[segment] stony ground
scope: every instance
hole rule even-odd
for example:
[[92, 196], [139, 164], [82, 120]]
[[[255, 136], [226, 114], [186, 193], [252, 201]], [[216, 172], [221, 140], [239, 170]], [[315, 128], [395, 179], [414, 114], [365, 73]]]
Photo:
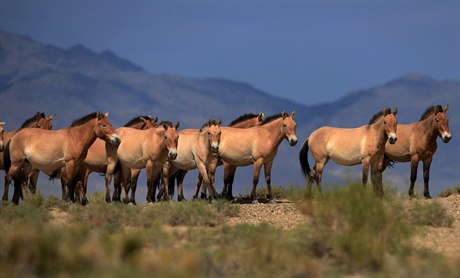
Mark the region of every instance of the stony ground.
[[[436, 198], [432, 200], [423, 200], [426, 202], [440, 202], [442, 206], [446, 208], [447, 212], [454, 217], [454, 221], [452, 227], [426, 227], [423, 233], [414, 237], [414, 243], [419, 246], [428, 248], [441, 253], [447, 257], [453, 259], [460, 259], [460, 194], [456, 194], [445, 198]], [[308, 222], [308, 217], [301, 213], [297, 205], [293, 203], [284, 202], [276, 204], [240, 204], [240, 214], [236, 217], [230, 217], [226, 220], [228, 224], [245, 223], [253, 224], [265, 222], [281, 228], [291, 228], [300, 223], [304, 222]], [[412, 205], [409, 199], [407, 205]]]

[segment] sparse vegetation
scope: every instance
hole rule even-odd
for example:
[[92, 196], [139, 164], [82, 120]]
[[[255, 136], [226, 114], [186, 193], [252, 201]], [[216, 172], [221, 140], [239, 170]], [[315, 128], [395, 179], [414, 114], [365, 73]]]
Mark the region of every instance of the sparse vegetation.
[[[442, 255], [427, 249], [421, 249], [411, 244], [415, 222], [418, 231], [427, 225], [448, 226], [449, 215], [435, 202], [417, 201], [409, 211], [404, 208], [406, 200], [402, 200], [389, 189], [384, 199], [375, 197], [370, 188], [355, 184], [326, 192], [313, 200], [302, 200], [303, 189], [294, 187], [274, 189], [277, 198], [297, 199], [299, 209], [309, 220], [293, 228], [284, 229], [266, 223], [226, 225], [226, 218], [240, 215], [240, 205], [221, 201], [210, 204], [204, 201], [182, 202], [170, 202], [136, 206], [104, 202], [102, 193], [93, 194], [90, 198], [90, 204], [85, 207], [65, 203], [55, 197], [29, 196], [17, 206], [9, 202], [0, 203], [0, 277], [54, 276], [117, 277], [216, 277], [332, 277], [346, 275], [394, 277], [458, 277], [460, 271], [459, 264], [450, 262]], [[445, 219], [440, 223], [432, 224], [437, 219]]]

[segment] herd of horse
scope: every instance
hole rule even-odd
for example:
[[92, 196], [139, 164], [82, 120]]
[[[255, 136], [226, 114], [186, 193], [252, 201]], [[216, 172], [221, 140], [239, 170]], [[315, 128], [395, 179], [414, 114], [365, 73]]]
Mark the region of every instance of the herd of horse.
[[[253, 184], [251, 193], [252, 203], [257, 203], [256, 190], [263, 165], [267, 191], [266, 196], [269, 203], [275, 203], [271, 190], [271, 169], [280, 144], [285, 139], [291, 147], [297, 144], [295, 112], [277, 114], [265, 118], [264, 113], [241, 115], [227, 126], [223, 126], [220, 120], [209, 120], [199, 129], [179, 129], [179, 123], [174, 124], [169, 121], [158, 122], [158, 118], [146, 115], [135, 117], [122, 127], [114, 129], [108, 118], [108, 113], [93, 112], [76, 120], [67, 128], [52, 130], [52, 120], [56, 117], [38, 113], [26, 120], [19, 129], [9, 132], [4, 131], [5, 122], [0, 122], [0, 168], [6, 172], [3, 200], [8, 200], [9, 186], [13, 182], [14, 187], [13, 202], [18, 204], [26, 187], [35, 194], [39, 170], [53, 178], [60, 177], [62, 188], [62, 199], [83, 204], [88, 202], [86, 195], [89, 175], [94, 172], [105, 175], [106, 201], [121, 201], [134, 203], [139, 172], [145, 168], [147, 176], [147, 203], [162, 199], [168, 201], [177, 182], [177, 200], [184, 200], [183, 181], [188, 171], [198, 168], [199, 174], [193, 198], [198, 198], [199, 191], [211, 201], [219, 196], [214, 182], [217, 165], [224, 165], [224, 183], [221, 196], [233, 201], [232, 187], [237, 167], [253, 165]], [[302, 145], [299, 155], [300, 166], [307, 181], [307, 195], [311, 196], [312, 182], [316, 183], [320, 195], [323, 169], [329, 160], [344, 166], [362, 165], [362, 183], [367, 184], [369, 169], [374, 192], [379, 196], [383, 196], [382, 173], [393, 161], [411, 163], [409, 196], [413, 197], [418, 165], [423, 161], [424, 197], [431, 198], [429, 191], [429, 172], [433, 156], [437, 148], [436, 140], [438, 135], [445, 144], [451, 140], [447, 114], [448, 106], [433, 105], [426, 110], [419, 121], [409, 124], [397, 124], [397, 110], [386, 108], [373, 115], [368, 124], [354, 128], [321, 127], [312, 132]], [[315, 162], [311, 169], [308, 159], [308, 152]], [[110, 194], [112, 179], [114, 180], [113, 195]]]

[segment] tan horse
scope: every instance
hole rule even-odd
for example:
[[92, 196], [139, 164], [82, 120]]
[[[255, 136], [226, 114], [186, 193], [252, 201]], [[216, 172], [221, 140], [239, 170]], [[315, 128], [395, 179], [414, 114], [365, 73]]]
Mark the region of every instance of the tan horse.
[[[88, 152], [77, 177], [73, 182], [77, 182], [81, 181], [83, 183], [83, 187], [86, 193], [88, 179], [89, 175], [94, 172], [106, 174], [107, 170], [107, 155], [106, 148], [115, 148], [117, 147], [109, 143], [106, 144], [106, 141], [98, 138], [95, 141], [88, 150]], [[142, 130], [156, 127], [156, 123], [158, 119], [151, 116], [136, 116], [123, 126]], [[111, 201], [110, 196], [110, 187], [106, 189], [106, 201], [109, 202]], [[115, 178], [117, 184], [118, 183], [119, 177]]]
[[3, 122], [0, 122], [0, 152], [3, 152], [5, 143], [4, 142], [4, 128], [5, 122], [1, 121]]
[[[188, 171], [198, 168], [200, 174], [205, 184], [209, 186], [213, 192], [212, 196], [215, 196], [215, 188], [210, 182], [207, 171], [209, 165], [213, 159], [217, 160], [217, 158], [214, 154], [218, 152], [221, 132], [220, 125], [222, 121], [209, 120], [197, 133], [195, 129], [187, 129], [179, 132], [180, 138], [179, 136], [177, 151], [177, 155], [176, 159], [167, 161], [166, 162], [163, 168], [163, 177], [168, 177], [177, 173], [178, 201], [184, 200], [183, 187], [183, 180]], [[168, 179], [163, 178], [163, 188], [168, 187]]]
[[[400, 162], [411, 162], [411, 169], [409, 195], [414, 198], [414, 186], [417, 175], [417, 170], [419, 161], [423, 161], [424, 193], [424, 197], [428, 199], [431, 198], [429, 191], [429, 176], [430, 168], [433, 156], [437, 149], [436, 138], [439, 136], [444, 143], [448, 143], [452, 137], [449, 129], [447, 113], [448, 108], [447, 104], [444, 108], [440, 105], [436, 105], [428, 108], [423, 114], [419, 121], [411, 124], [398, 124], [398, 140], [394, 145], [386, 144], [385, 149], [385, 154], [392, 160]], [[386, 160], [385, 166], [388, 165]]]
[[[154, 181], [159, 174], [164, 164], [167, 159], [174, 160], [177, 156], [177, 151], [178, 135], [177, 130], [179, 123], [173, 126], [171, 122], [162, 122], [159, 127], [146, 130], [140, 130], [129, 128], [121, 128], [117, 130], [122, 140], [122, 142], [115, 152], [107, 150], [108, 160], [106, 179], [106, 186], [109, 186], [117, 163], [120, 162], [123, 173], [123, 185], [122, 189], [124, 196], [124, 201], [135, 203], [135, 195], [137, 184], [137, 178], [133, 175], [140, 169], [146, 168], [148, 192], [146, 198], [148, 202], [154, 201], [155, 191]], [[131, 198], [128, 200], [126, 188], [131, 187]], [[167, 199], [167, 190], [164, 198]]]
[[[271, 116], [265, 119], [262, 125], [244, 129], [229, 127], [222, 127], [221, 139], [218, 153], [223, 162], [233, 166], [245, 166], [253, 164], [254, 168], [253, 185], [251, 195], [253, 203], [257, 203], [256, 194], [256, 189], [259, 179], [261, 169], [264, 165], [264, 170], [267, 189], [267, 198], [272, 204], [274, 201], [271, 193], [271, 173], [272, 165], [280, 143], [285, 139], [289, 142], [290, 146], [294, 146], [297, 142], [296, 129], [296, 123], [293, 118], [295, 115], [295, 111], [290, 115], [284, 111], [283, 113]], [[211, 164], [209, 168], [209, 176], [213, 180], [215, 171], [216, 165]]]
[[[224, 165], [224, 184], [221, 196], [226, 198], [233, 201], [232, 191], [232, 187], [237, 166], [230, 165], [224, 162], [220, 159], [217, 160], [217, 166]], [[262, 112], [258, 114], [251, 113], [242, 115], [234, 120], [229, 124], [229, 127], [238, 128], [248, 128], [256, 126], [260, 126], [263, 122], [264, 117], [264, 113]], [[201, 174], [199, 174], [197, 183], [195, 188], [195, 192], [193, 196], [194, 199], [198, 198], [198, 194], [203, 180]], [[202, 200], [206, 198], [206, 190], [207, 188], [205, 184], [202, 191], [201, 196]]]
[[[21, 126], [17, 129], [13, 131], [8, 132], [4, 131], [4, 143], [9, 142], [14, 135], [20, 130], [24, 128], [39, 128], [47, 130], [52, 130], [52, 121], [56, 115], [51, 115], [47, 117], [43, 112], [37, 112], [34, 116], [24, 121]], [[32, 193], [35, 193], [36, 186], [39, 174], [39, 170], [27, 168], [28, 172], [23, 174], [28, 176], [27, 179], [29, 188]], [[9, 183], [6, 183], [5, 179], [5, 185], [4, 192], [2, 198], [4, 200], [8, 200], [9, 190]], [[4, 171], [3, 149], [0, 153], [0, 169]]]
[[[383, 195], [383, 189], [380, 183], [377, 179], [379, 174], [383, 171], [383, 160], [385, 145], [387, 141], [391, 144], [395, 143], [397, 139], [396, 135], [397, 123], [396, 115], [397, 109], [392, 113], [390, 108], [385, 108], [384, 110], [374, 115], [368, 125], [355, 128], [322, 127], [314, 131], [305, 141], [299, 154], [299, 158], [301, 167], [305, 176], [308, 180], [307, 185], [307, 195], [311, 196], [311, 188], [313, 179], [317, 184], [318, 189], [321, 194], [321, 186], [322, 174], [324, 167], [331, 158], [338, 165], [350, 166], [362, 164], [362, 180], [363, 184], [367, 184], [369, 167], [371, 167], [371, 173], [374, 192], [379, 195]], [[311, 170], [308, 161], [308, 152], [309, 148], [315, 162], [315, 166]]]
[[[68, 196], [74, 202], [74, 188], [70, 185], [86, 155], [88, 149], [97, 138], [101, 138], [110, 142], [115, 145], [120, 144], [120, 139], [113, 129], [111, 124], [107, 119], [108, 113], [102, 114], [98, 111], [74, 121], [70, 127], [54, 131], [53, 130], [33, 129], [23, 129], [17, 132], [5, 149], [5, 169], [7, 173], [6, 180], [9, 183], [13, 177], [20, 177], [22, 168], [25, 162], [30, 163], [32, 167], [40, 170], [51, 176], [53, 176], [62, 169], [61, 177], [64, 181], [63, 192], [63, 198], [67, 195], [65, 191], [69, 188]], [[15, 185], [15, 190], [13, 198], [13, 202], [17, 204], [21, 193], [21, 186]], [[82, 204], [87, 204], [87, 199], [81, 187], [78, 191]]]

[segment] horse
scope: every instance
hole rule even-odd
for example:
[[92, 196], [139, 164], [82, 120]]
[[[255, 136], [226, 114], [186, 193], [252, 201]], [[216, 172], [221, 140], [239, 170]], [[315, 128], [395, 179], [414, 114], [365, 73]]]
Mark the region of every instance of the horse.
[[0, 123], [0, 152], [3, 152], [4, 148], [4, 128], [5, 122], [3, 121], [1, 122]]
[[[178, 193], [178, 201], [184, 200], [183, 188], [182, 184], [185, 176], [189, 170], [198, 168], [200, 174], [203, 179], [205, 184], [209, 186], [212, 192], [211, 196], [215, 196], [215, 188], [210, 182], [207, 171], [209, 165], [212, 160], [217, 158], [214, 154], [218, 152], [221, 133], [220, 125], [222, 121], [208, 120], [198, 132], [194, 129], [188, 129], [179, 131], [179, 136], [176, 159], [172, 160], [166, 161], [163, 167], [163, 177], [167, 177], [173, 175], [177, 179]], [[163, 183], [168, 183], [167, 179], [163, 178]], [[168, 184], [163, 184], [163, 188], [167, 188]]]
[[[253, 182], [251, 197], [254, 203], [258, 203], [256, 196], [256, 189], [259, 179], [261, 169], [264, 165], [264, 169], [267, 191], [267, 198], [270, 203], [275, 203], [272, 196], [271, 187], [271, 171], [274, 159], [277, 153], [278, 147], [285, 138], [291, 147], [297, 145], [296, 126], [296, 122], [294, 121], [295, 111], [290, 114], [283, 112], [282, 113], [268, 117], [263, 121], [261, 125], [244, 129], [231, 127], [221, 127], [221, 140], [219, 146], [218, 154], [222, 161], [232, 166], [245, 166], [253, 164], [254, 169]], [[213, 179], [217, 164], [212, 162], [209, 168], [209, 177]]]
[[[171, 122], [161, 122], [159, 127], [145, 130], [140, 130], [129, 128], [121, 128], [117, 130], [122, 141], [116, 150], [107, 150], [107, 159], [106, 188], [110, 185], [111, 179], [117, 164], [120, 163], [123, 177], [123, 185], [122, 189], [125, 203], [131, 202], [136, 205], [135, 197], [135, 193], [137, 185], [137, 177], [133, 174], [141, 169], [146, 168], [148, 192], [147, 193], [147, 203], [154, 201], [156, 186], [154, 186], [154, 181], [159, 174], [164, 164], [167, 159], [174, 160], [177, 156], [177, 146], [179, 135], [177, 131], [179, 123], [174, 126]], [[127, 192], [128, 184], [131, 189], [131, 196], [129, 200]], [[164, 199], [168, 199], [168, 192], [166, 187], [165, 192]]]
[[[109, 113], [103, 114], [99, 112], [95, 112], [80, 118], [72, 123], [70, 127], [58, 130], [29, 129], [20, 129], [7, 145], [5, 151], [4, 155], [6, 175], [6, 182], [9, 183], [13, 177], [20, 177], [21, 169], [26, 163], [50, 176], [55, 176], [57, 172], [61, 171], [61, 179], [63, 179], [63, 199], [68, 196], [71, 201], [75, 201], [74, 194], [75, 187], [70, 185], [85, 157], [89, 148], [98, 137], [116, 145], [120, 144], [120, 139], [113, 128], [111, 123], [107, 119]], [[20, 185], [15, 184], [15, 190], [13, 198], [13, 203], [18, 204], [21, 193], [22, 193]], [[83, 206], [87, 203], [87, 199], [82, 189], [78, 187], [78, 195]], [[65, 190], [69, 188], [68, 195]]]
[[[386, 141], [393, 145], [396, 141], [397, 119], [396, 120], [397, 109], [392, 113], [390, 108], [386, 108], [372, 116], [368, 124], [355, 128], [341, 128], [325, 126], [315, 130], [311, 134], [303, 143], [299, 156], [300, 164], [304, 175], [307, 180], [307, 196], [311, 196], [311, 188], [313, 180], [316, 182], [320, 195], [322, 193], [321, 184], [323, 168], [331, 158], [337, 164], [345, 166], [350, 166], [362, 164], [362, 183], [366, 185], [368, 178], [369, 165], [371, 168], [371, 173], [374, 192], [381, 196], [383, 195], [383, 188], [377, 179], [382, 175], [377, 175], [383, 171], [383, 164], [382, 160], [384, 155]], [[308, 151], [311, 151], [315, 164], [312, 171], [308, 162]]]
[[[229, 200], [233, 200], [232, 187], [237, 166], [230, 165], [224, 162], [219, 158], [217, 162], [217, 166], [224, 165], [224, 185], [221, 194], [222, 197], [225, 197]], [[261, 125], [265, 116], [263, 112], [257, 114], [250, 113], [242, 115], [237, 118], [230, 123], [228, 127], [239, 128], [247, 128]], [[201, 174], [199, 174], [193, 197], [194, 199], [198, 199], [198, 195], [203, 179]], [[206, 198], [206, 184], [202, 189], [201, 197], [202, 199]]]
[[[439, 135], [444, 143], [448, 143], [452, 137], [449, 129], [448, 120], [446, 113], [448, 109], [448, 104], [444, 108], [440, 105], [435, 105], [426, 109], [419, 121], [409, 124], [398, 124], [398, 141], [394, 144], [386, 144], [385, 149], [385, 155], [391, 160], [399, 162], [411, 162], [410, 187], [408, 193], [410, 197], [414, 197], [414, 186], [417, 175], [417, 170], [419, 161], [423, 161], [424, 196], [427, 200], [431, 198], [429, 191], [429, 175], [431, 163], [434, 155], [437, 149], [437, 144], [436, 140]], [[388, 158], [384, 164], [385, 168], [389, 163]]]
[[[9, 132], [5, 131], [3, 137], [3, 142], [9, 142], [14, 135], [20, 130], [24, 128], [39, 128], [47, 130], [52, 130], [52, 121], [56, 115], [51, 115], [47, 117], [43, 112], [37, 112], [36, 114], [29, 118], [25, 120], [19, 128], [15, 130]], [[35, 193], [36, 186], [38, 178], [39, 171], [34, 169], [27, 169], [30, 171], [23, 173], [29, 177], [27, 179], [29, 184], [29, 188], [32, 193]], [[1, 200], [8, 200], [9, 188], [9, 183], [6, 183], [5, 179], [5, 186], [3, 195]], [[4, 146], [0, 153], [0, 169], [4, 171], [4, 156], [3, 152], [4, 150]]]
[[[101, 139], [97, 138], [88, 150], [86, 157], [84, 160], [77, 177], [74, 181], [75, 182], [81, 181], [83, 183], [83, 187], [86, 193], [88, 179], [89, 175], [93, 172], [101, 173], [105, 174], [107, 170], [107, 155], [106, 148], [117, 148], [109, 143]], [[158, 118], [154, 118], [149, 115], [144, 116], [139, 116], [135, 117], [125, 124], [124, 127], [128, 127], [138, 129], [147, 129], [155, 127], [158, 120]], [[110, 194], [110, 187], [106, 189], [106, 196], [105, 201], [110, 202], [111, 201]], [[119, 178], [117, 176], [116, 181], [116, 189]], [[114, 131], [117, 132], [117, 129]], [[115, 197], [115, 190], [114, 195]]]

